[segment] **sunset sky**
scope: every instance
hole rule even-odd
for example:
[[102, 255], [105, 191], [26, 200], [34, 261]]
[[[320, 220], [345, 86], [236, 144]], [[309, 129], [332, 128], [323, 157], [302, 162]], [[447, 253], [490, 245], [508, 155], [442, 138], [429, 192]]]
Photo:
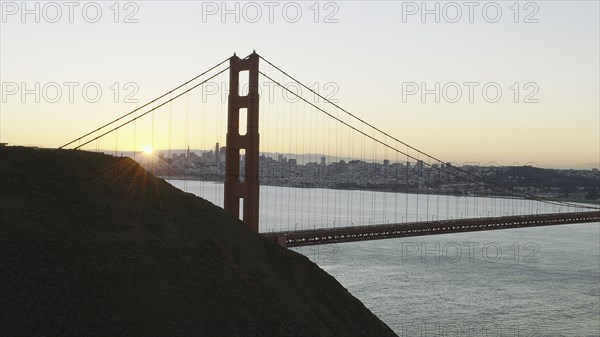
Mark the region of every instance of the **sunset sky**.
[[[59, 1], [58, 8], [39, 1], [39, 19], [33, 14], [22, 15], [21, 2], [2, 2], [0, 69], [2, 85], [0, 140], [9, 144], [57, 147], [149, 101], [236, 53], [241, 57], [255, 51], [309, 86], [318, 83], [320, 90], [338, 100], [340, 106], [407, 143], [451, 162], [535, 163], [543, 167], [597, 167], [600, 153], [600, 51], [599, 1], [547, 1], [525, 2], [476, 2], [472, 8], [463, 3], [429, 2], [421, 9], [421, 2], [366, 2], [362, 1], [270, 3], [227, 2], [228, 9], [239, 8], [239, 23], [233, 13], [222, 16], [221, 2], [167, 1], [138, 1], [113, 7], [113, 2], [80, 3], [71, 9]], [[220, 98], [202, 107], [199, 94], [188, 101], [189, 135], [173, 130], [169, 147], [208, 149], [216, 142], [225, 143], [226, 104]], [[279, 141], [275, 123], [293, 123], [293, 134], [306, 134], [299, 125], [308, 129], [312, 120], [296, 116], [310, 108], [277, 101], [269, 106], [261, 102], [261, 114], [280, 112], [290, 114], [288, 120], [274, 120], [261, 124], [262, 150], [273, 152], [335, 152], [331, 141], [317, 148], [293, 145], [298, 142], [309, 144], [307, 139]], [[146, 145], [165, 150], [169, 145], [166, 134], [169, 112], [167, 108], [155, 112], [154, 137], [149, 122], [139, 121], [134, 142], [131, 130], [109, 136], [94, 146], [101, 149], [142, 151]], [[184, 126], [186, 103], [182, 100], [171, 105], [172, 124]], [[80, 89], [91, 82], [103, 92], [97, 103], [87, 102]], [[63, 95], [53, 104], [54, 91], [42, 92], [51, 82], [60, 85]], [[440, 85], [440, 102], [431, 94], [421, 97], [422, 82], [428, 90]], [[35, 101], [35, 94], [22, 95], [22, 89], [34, 90], [39, 82], [40, 103]], [[134, 90], [138, 103], [124, 102], [124, 96]], [[421, 16], [423, 9], [433, 10], [439, 5], [439, 24], [434, 13]], [[66, 83], [76, 82], [70, 103]], [[476, 82], [471, 103], [468, 83]], [[118, 103], [114, 103], [115, 83], [119, 83]], [[262, 62], [262, 71], [275, 74], [274, 70]], [[214, 81], [223, 84], [228, 78], [227, 72]], [[333, 124], [322, 127], [321, 132], [331, 132]], [[456, 84], [462, 89], [462, 96], [456, 98]], [[312, 119], [314, 133], [321, 120]], [[487, 83], [490, 88], [485, 97], [481, 90]], [[36, 2], [30, 2], [28, 9], [35, 11]], [[499, 87], [503, 93], [496, 98], [495, 90]], [[259, 7], [263, 16], [256, 16]]]

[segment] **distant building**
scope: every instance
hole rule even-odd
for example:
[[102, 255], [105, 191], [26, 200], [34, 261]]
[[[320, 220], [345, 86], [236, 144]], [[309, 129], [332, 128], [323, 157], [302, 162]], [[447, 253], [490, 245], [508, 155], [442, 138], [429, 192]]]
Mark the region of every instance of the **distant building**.
[[321, 158], [321, 165], [324, 166], [326, 165], [326, 158], [327, 157], [323, 156]]
[[189, 166], [190, 150], [189, 145], [188, 145], [185, 156], [185, 167], [187, 168]]
[[424, 168], [424, 162], [421, 160], [420, 160], [416, 163], [415, 167], [415, 171], [418, 172], [422, 172]]
[[390, 164], [390, 160], [386, 159], [383, 161], [383, 165], [386, 166], [388, 166]]

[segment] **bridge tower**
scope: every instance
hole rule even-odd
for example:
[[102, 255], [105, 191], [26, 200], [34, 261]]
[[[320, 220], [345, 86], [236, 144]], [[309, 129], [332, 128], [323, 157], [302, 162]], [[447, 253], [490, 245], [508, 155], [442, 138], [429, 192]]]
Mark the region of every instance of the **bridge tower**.
[[[259, 123], [259, 97], [258, 88], [259, 56], [254, 52], [247, 58], [241, 59], [234, 54], [230, 59], [230, 90], [228, 96], [228, 122], [226, 140], [226, 166], [224, 190], [224, 209], [230, 212], [239, 218], [240, 206], [240, 199], [243, 203], [243, 221], [253, 232], [258, 232], [259, 216], [259, 137], [258, 129]], [[248, 95], [240, 97], [240, 72], [248, 71], [249, 86]], [[247, 126], [244, 134], [240, 134], [240, 113], [246, 113]], [[244, 176], [240, 178], [240, 149], [245, 149], [244, 164]]]

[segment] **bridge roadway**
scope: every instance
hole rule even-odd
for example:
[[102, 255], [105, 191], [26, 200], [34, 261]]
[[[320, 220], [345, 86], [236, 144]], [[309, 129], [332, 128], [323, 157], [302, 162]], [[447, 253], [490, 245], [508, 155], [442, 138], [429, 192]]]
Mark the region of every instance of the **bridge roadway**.
[[302, 230], [287, 232], [275, 232], [263, 233], [265, 237], [278, 242], [281, 246], [292, 247], [372, 240], [451, 233], [530, 227], [581, 223], [600, 222], [600, 211], [579, 212], [493, 217], [444, 220], [434, 221], [361, 226], [344, 227]]

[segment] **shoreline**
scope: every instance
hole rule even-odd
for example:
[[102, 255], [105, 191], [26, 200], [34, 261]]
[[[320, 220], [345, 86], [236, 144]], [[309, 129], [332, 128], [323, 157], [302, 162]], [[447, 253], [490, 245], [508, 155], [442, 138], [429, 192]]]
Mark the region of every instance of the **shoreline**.
[[[355, 191], [378, 192], [413, 194], [432, 195], [438, 195], [458, 197], [475, 197], [498, 198], [511, 198], [514, 197], [510, 195], [490, 194], [475, 194], [471, 193], [463, 194], [455, 194], [431, 192], [432, 193], [413, 191], [397, 191], [386, 189], [351, 188], [347, 188], [320, 186], [311, 186], [313, 187], [303, 186], [277, 185], [273, 184], [263, 184], [259, 186], [284, 187], [294, 188], [315, 189], [329, 189], [334, 190]], [[600, 207], [600, 200], [580, 199], [558, 198], [548, 198], [547, 201], [578, 203], [593, 205]], [[225, 182], [218, 180], [205, 180], [197, 177], [177, 176], [157, 176], [157, 178], [166, 180], [180, 180], [195, 181], [215, 183], [219, 183], [223, 184]], [[519, 197], [516, 199], [523, 199], [525, 198]]]

